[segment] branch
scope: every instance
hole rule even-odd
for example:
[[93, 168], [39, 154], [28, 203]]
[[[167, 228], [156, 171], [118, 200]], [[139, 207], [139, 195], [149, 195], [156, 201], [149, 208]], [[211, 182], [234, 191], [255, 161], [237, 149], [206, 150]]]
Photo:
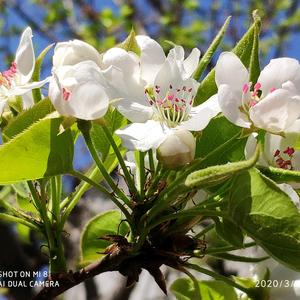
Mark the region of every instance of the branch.
[[78, 271], [73, 273], [71, 272], [63, 274], [58, 274], [54, 277], [50, 278], [50, 280], [60, 283], [58, 287], [47, 287], [43, 288], [41, 292], [32, 299], [35, 300], [44, 300], [53, 299], [67, 290], [99, 274], [109, 271], [117, 271], [122, 262], [129, 257], [128, 253], [124, 250], [120, 250], [117, 254], [111, 254], [107, 255], [97, 263], [93, 263], [82, 269]]

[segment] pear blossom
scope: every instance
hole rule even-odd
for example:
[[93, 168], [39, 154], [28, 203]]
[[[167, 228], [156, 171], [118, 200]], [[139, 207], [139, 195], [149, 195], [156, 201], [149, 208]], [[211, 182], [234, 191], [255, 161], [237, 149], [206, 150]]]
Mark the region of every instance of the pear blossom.
[[32, 31], [30, 27], [27, 27], [22, 34], [16, 53], [15, 60], [11, 64], [8, 70], [4, 71], [0, 73], [0, 114], [2, 114], [5, 107], [7, 106], [8, 100], [16, 96], [24, 96], [23, 108], [29, 108], [33, 103], [32, 99], [29, 93], [33, 89], [38, 88], [42, 86], [50, 80], [47, 77], [45, 80], [37, 82], [30, 82], [34, 70], [35, 64], [35, 57], [32, 42]]
[[[285, 137], [269, 133], [266, 133], [265, 138], [264, 148], [262, 152], [258, 161], [259, 165], [266, 167], [270, 166], [287, 170], [293, 170], [300, 171], [300, 151], [296, 147], [297, 142], [299, 141], [300, 135], [300, 118], [294, 124], [287, 129], [285, 133]], [[278, 185], [285, 193], [289, 195], [292, 200], [299, 205], [299, 198], [293, 188], [298, 188], [300, 187], [299, 183], [291, 182], [290, 185], [283, 183]], [[255, 151], [256, 146], [257, 142], [255, 133], [248, 137], [245, 149], [245, 154], [246, 158], [250, 158]]]
[[297, 60], [290, 58], [280, 58], [274, 59], [262, 70], [256, 84], [249, 82], [249, 73], [245, 67], [236, 55], [230, 52], [222, 52], [216, 66], [216, 74], [215, 78], [218, 89], [218, 96], [219, 102], [222, 112], [227, 119], [238, 126], [246, 128], [254, 127], [263, 129], [272, 133], [278, 134], [284, 131], [293, 124], [300, 115], [300, 66]]
[[89, 44], [85, 42], [76, 39], [66, 42], [61, 42], [57, 43], [54, 50], [53, 61], [53, 67], [56, 68], [65, 65], [74, 65], [80, 62], [88, 60], [93, 61], [99, 65], [101, 61], [101, 56], [99, 52], [95, 48]]
[[133, 53], [120, 48], [113, 48], [104, 53], [102, 63], [102, 68], [111, 68], [104, 73], [110, 84], [110, 95], [112, 99], [121, 99], [114, 105], [132, 124], [122, 129], [117, 130], [116, 134], [120, 136], [125, 147], [131, 150], [137, 149], [143, 151], [156, 148], [175, 130], [182, 128], [187, 130], [196, 131], [204, 129], [212, 118], [220, 111], [216, 96], [201, 105], [193, 107], [194, 100], [199, 83], [191, 77], [199, 62], [200, 51], [195, 48], [188, 57], [184, 60], [184, 49], [180, 46], [175, 46], [166, 57], [162, 48], [157, 42], [146, 36], [137, 36], [136, 39], [141, 51], [140, 57]]
[[74, 117], [79, 119], [90, 120], [98, 119], [105, 115], [109, 105], [109, 98], [106, 91], [107, 85], [106, 81], [101, 71], [94, 61], [83, 61], [77, 64], [71, 65], [61, 66], [57, 68], [53, 68], [53, 76], [51, 79], [49, 87], [49, 97], [57, 111], [62, 115]]
[[[296, 144], [300, 137], [300, 118], [291, 126], [286, 130], [284, 137], [266, 132], [263, 152], [259, 160], [259, 164], [263, 166], [271, 166], [288, 170], [296, 170], [300, 171], [300, 151], [296, 149]], [[248, 137], [245, 149], [245, 155], [248, 159], [254, 153], [257, 142], [254, 133]]]

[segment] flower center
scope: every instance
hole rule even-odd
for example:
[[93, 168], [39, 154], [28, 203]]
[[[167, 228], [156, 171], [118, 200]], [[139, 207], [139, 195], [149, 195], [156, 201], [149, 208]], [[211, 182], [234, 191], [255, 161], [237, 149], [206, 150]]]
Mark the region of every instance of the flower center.
[[193, 105], [194, 99], [194, 92], [192, 87], [185, 87], [187, 86], [179, 87], [173, 87], [170, 83], [168, 91], [164, 94], [161, 93], [161, 87], [156, 84], [155, 89], [151, 88], [146, 88], [145, 93], [151, 106], [152, 106], [155, 112], [155, 115], [169, 127], [175, 127], [182, 122], [188, 120], [191, 109]]
[[296, 150], [292, 147], [288, 147], [281, 153], [282, 152], [278, 149], [276, 150], [273, 156], [274, 156], [275, 163], [277, 167], [284, 169], [292, 170], [293, 169], [292, 162], [293, 155], [295, 151]]
[[8, 70], [5, 71], [1, 73], [0, 71], [0, 86], [3, 86], [8, 89], [11, 87], [13, 79], [17, 72], [17, 67], [16, 62], [13, 62]]

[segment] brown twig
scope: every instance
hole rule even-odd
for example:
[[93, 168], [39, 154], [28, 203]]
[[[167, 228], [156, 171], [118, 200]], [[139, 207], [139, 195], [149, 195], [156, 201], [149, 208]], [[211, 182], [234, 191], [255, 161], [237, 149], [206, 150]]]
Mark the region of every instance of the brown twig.
[[32, 299], [35, 300], [46, 300], [53, 299], [67, 290], [99, 274], [109, 271], [117, 271], [120, 265], [128, 256], [127, 252], [120, 251], [118, 254], [111, 254], [106, 256], [101, 260], [99, 262], [93, 263], [82, 269], [74, 273], [60, 274], [56, 277], [51, 278], [52, 281], [58, 282], [59, 286], [47, 287], [43, 288], [41, 292]]

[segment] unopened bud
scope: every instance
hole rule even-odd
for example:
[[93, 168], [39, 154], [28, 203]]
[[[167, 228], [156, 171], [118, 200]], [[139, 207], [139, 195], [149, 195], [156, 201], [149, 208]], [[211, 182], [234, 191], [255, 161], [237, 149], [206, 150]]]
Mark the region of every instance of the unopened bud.
[[190, 162], [194, 160], [196, 144], [195, 139], [191, 132], [183, 129], [174, 130], [174, 132], [166, 138], [166, 139], [159, 147], [157, 151], [157, 159], [166, 167], [170, 169], [175, 169], [181, 166], [183, 166]]

